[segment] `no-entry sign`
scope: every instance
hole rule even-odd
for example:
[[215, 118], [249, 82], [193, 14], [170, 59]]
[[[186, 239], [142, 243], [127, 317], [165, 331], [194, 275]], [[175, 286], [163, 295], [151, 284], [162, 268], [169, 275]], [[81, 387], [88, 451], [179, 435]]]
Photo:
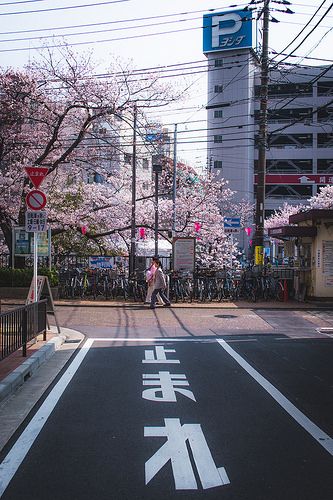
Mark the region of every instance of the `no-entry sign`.
[[41, 210], [45, 207], [47, 200], [46, 196], [42, 191], [38, 190], [32, 190], [27, 194], [26, 199], [26, 203], [28, 207], [32, 210]]

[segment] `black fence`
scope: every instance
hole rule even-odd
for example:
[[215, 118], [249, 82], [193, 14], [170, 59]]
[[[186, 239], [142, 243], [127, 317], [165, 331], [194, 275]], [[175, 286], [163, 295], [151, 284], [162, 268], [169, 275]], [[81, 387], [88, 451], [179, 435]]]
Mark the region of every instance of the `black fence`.
[[[72, 254], [66, 255], [52, 254], [51, 264], [60, 270], [67, 269], [85, 269], [89, 268], [89, 257]], [[147, 268], [153, 255], [149, 255], [147, 256], [136, 256], [136, 269], [139, 271], [143, 271]], [[121, 256], [114, 256], [115, 269], [119, 265], [128, 271], [129, 263], [129, 258]], [[7, 254], [0, 254], [0, 267], [6, 268], [10, 267], [10, 256]], [[159, 256], [164, 270], [169, 271], [171, 268], [171, 257], [163, 256]], [[45, 256], [38, 256], [38, 267], [49, 267], [49, 259]], [[33, 267], [33, 256], [24, 256], [24, 267], [30, 268]]]
[[26, 356], [27, 343], [32, 340], [40, 334], [43, 334], [43, 340], [46, 341], [47, 309], [47, 300], [44, 300], [34, 303], [0, 314], [0, 361], [8, 356], [22, 347], [22, 355]]

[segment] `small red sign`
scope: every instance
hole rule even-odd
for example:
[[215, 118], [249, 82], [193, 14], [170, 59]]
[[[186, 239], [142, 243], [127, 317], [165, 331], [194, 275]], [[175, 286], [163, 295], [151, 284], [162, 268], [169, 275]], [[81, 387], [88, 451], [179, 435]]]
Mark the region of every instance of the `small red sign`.
[[38, 190], [32, 190], [27, 194], [26, 199], [26, 203], [28, 207], [32, 210], [41, 210], [45, 207], [47, 200], [46, 196], [42, 191]]
[[35, 188], [38, 188], [41, 184], [46, 176], [48, 172], [48, 168], [46, 167], [25, 167], [25, 170], [30, 180]]
[[[301, 175], [289, 174], [267, 174], [265, 177], [265, 184], [276, 184], [295, 185], [300, 184], [304, 185], [323, 184], [333, 184], [333, 174], [305, 174]], [[257, 175], [255, 175], [255, 183], [257, 183]]]

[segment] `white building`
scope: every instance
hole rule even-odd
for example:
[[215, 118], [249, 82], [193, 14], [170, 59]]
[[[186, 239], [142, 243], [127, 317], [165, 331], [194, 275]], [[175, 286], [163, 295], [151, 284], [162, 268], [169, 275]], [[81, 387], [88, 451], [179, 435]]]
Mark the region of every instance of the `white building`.
[[[269, 77], [268, 126], [268, 149], [266, 155], [266, 194], [265, 211], [267, 216], [285, 202], [296, 204], [304, 202], [318, 190], [320, 186], [333, 183], [333, 71], [326, 67], [282, 65], [271, 72]], [[207, 155], [210, 169], [229, 181], [230, 188], [237, 192], [237, 200], [255, 201], [255, 173], [257, 160], [260, 75], [260, 66], [255, 52], [252, 47], [251, 22], [247, 22], [249, 14], [243, 11], [204, 15], [204, 51], [208, 61], [208, 97], [207, 101], [208, 137]]]

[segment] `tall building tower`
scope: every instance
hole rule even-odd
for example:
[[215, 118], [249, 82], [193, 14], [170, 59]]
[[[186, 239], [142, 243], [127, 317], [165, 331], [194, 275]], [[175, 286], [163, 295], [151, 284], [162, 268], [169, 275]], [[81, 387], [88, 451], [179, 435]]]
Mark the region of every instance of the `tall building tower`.
[[252, 48], [252, 24], [249, 12], [239, 11], [204, 15], [204, 21], [203, 50], [208, 60], [207, 139], [208, 143], [207, 150], [209, 168], [221, 178], [228, 180], [230, 189], [237, 191], [237, 197], [239, 201], [243, 199], [252, 203], [254, 196], [254, 140], [255, 136], [254, 125], [254, 75], [258, 66], [258, 62]]
[[[269, 73], [267, 122], [268, 132], [266, 157], [265, 198], [265, 218], [285, 203], [298, 205], [306, 203], [322, 186], [333, 183], [333, 69], [329, 66], [316, 66], [277, 64]], [[209, 168], [220, 177], [227, 180], [231, 189], [236, 192], [236, 201], [246, 200], [254, 204], [256, 195], [256, 169], [258, 158], [258, 148], [260, 77], [260, 63], [252, 47], [252, 24], [249, 13], [239, 10], [204, 15], [203, 51], [208, 59], [207, 136], [207, 154]], [[245, 242], [240, 237], [240, 245], [245, 248]]]

